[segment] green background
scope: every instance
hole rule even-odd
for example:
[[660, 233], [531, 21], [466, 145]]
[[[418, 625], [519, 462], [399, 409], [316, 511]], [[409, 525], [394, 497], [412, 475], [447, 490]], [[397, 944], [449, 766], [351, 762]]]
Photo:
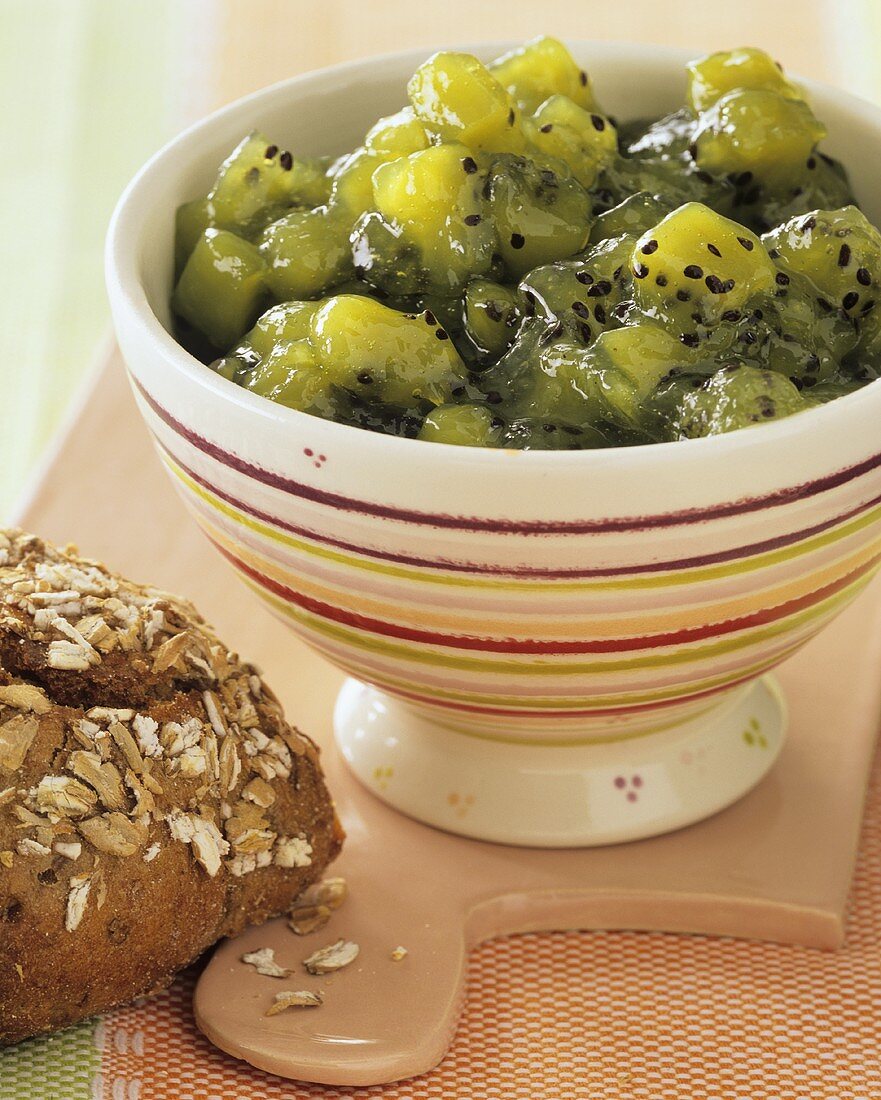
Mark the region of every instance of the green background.
[[183, 104], [174, 75], [185, 36], [186, 5], [170, 0], [0, 0], [0, 150], [0, 197], [2, 253], [0, 268], [0, 327], [5, 335], [0, 442], [0, 518], [8, 515], [91, 361], [108, 323], [102, 259], [104, 231], [117, 198], [138, 165], [178, 128]]

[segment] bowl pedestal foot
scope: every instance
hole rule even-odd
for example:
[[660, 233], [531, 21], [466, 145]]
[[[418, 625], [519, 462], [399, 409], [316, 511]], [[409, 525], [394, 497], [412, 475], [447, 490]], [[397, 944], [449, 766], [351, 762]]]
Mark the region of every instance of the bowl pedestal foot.
[[773, 765], [783, 744], [786, 721], [785, 701], [772, 678], [764, 677], [736, 691], [715, 706], [686, 721], [646, 733], [599, 736], [561, 743], [469, 734], [442, 726], [433, 716], [353, 679], [346, 681], [336, 703], [334, 725], [337, 744], [350, 769], [369, 790], [397, 810], [426, 824], [476, 839], [535, 847], [576, 847], [618, 843], [666, 833], [705, 818], [734, 803], [754, 787]]

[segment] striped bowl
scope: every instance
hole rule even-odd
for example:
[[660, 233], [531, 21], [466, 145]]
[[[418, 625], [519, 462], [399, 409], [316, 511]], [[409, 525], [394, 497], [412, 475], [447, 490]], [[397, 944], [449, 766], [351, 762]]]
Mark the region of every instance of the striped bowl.
[[[171, 476], [198, 523], [247, 584], [304, 639], [354, 678], [337, 706], [337, 738], [355, 772], [389, 802], [426, 821], [475, 836], [533, 844], [597, 843], [663, 831], [712, 812], [745, 793], [768, 769], [782, 737], [782, 704], [760, 677], [809, 639], [865, 586], [881, 556], [881, 383], [787, 420], [717, 438], [596, 452], [511, 452], [454, 447], [376, 435], [292, 411], [238, 388], [187, 355], [168, 332], [174, 212], [177, 204], [207, 189], [217, 164], [242, 134], [256, 126], [286, 146], [309, 153], [334, 153], [353, 147], [374, 118], [399, 108], [406, 78], [425, 55], [422, 50], [344, 66], [284, 82], [238, 102], [191, 128], [154, 157], [129, 186], [115, 214], [108, 241], [108, 284], [116, 329], [140, 410]], [[641, 46], [573, 44], [573, 52], [588, 66], [609, 110], [620, 117], [657, 114], [682, 102], [684, 55]], [[845, 159], [868, 215], [881, 219], [874, 183], [881, 175], [881, 112], [840, 92], [811, 86], [816, 112], [830, 127], [829, 151]], [[705, 760], [699, 783], [691, 761]], [[489, 57], [507, 45], [480, 48]]]

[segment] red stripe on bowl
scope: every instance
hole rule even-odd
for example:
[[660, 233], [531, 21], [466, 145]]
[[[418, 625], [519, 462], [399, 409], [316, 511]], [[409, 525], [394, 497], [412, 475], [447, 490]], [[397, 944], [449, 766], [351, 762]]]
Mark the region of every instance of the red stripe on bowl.
[[563, 570], [509, 566], [444, 559], [428, 559], [385, 551], [353, 543], [298, 526], [257, 508], [225, 491], [196, 472], [155, 435], [157, 444], [191, 479], [226, 503], [256, 519], [290, 533], [331, 547], [374, 559], [415, 567], [470, 574], [520, 578], [555, 579], [597, 579], [662, 572], [672, 572], [733, 561], [780, 549], [822, 533], [881, 504], [881, 494], [826, 521], [783, 535], [713, 553], [672, 560], [603, 568]]
[[366, 616], [309, 597], [254, 569], [215, 541], [211, 540], [223, 556], [259, 585], [288, 602], [322, 618], [374, 634], [453, 649], [491, 652], [545, 655], [568, 654], [613, 654], [682, 645], [772, 623], [811, 606], [836, 593], [871, 570], [881, 559], [880, 553], [863, 565], [833, 582], [805, 595], [770, 608], [764, 608], [736, 619], [654, 635], [582, 641], [507, 638], [503, 639], [466, 635], [453, 635], [424, 630]]

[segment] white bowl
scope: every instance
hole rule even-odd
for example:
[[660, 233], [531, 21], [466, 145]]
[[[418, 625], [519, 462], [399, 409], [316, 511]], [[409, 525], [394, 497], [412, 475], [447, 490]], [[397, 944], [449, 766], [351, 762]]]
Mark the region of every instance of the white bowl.
[[[781, 701], [760, 677], [809, 638], [862, 588], [877, 565], [881, 543], [881, 382], [796, 417], [718, 437], [621, 449], [572, 452], [515, 452], [454, 447], [369, 433], [287, 409], [233, 385], [187, 354], [170, 334], [173, 218], [176, 205], [206, 191], [223, 156], [254, 126], [297, 153], [332, 154], [353, 148], [373, 120], [400, 107], [407, 77], [426, 55], [421, 50], [350, 64], [284, 82], [235, 103], [194, 126], [156, 155], [130, 184], [114, 216], [107, 247], [108, 285], [116, 330], [140, 409], [165, 463], [196, 520], [251, 587], [305, 639], [354, 677], [337, 706], [337, 739], [358, 776], [391, 804], [436, 825], [483, 838], [539, 845], [603, 843], [661, 832], [707, 815], [741, 796], [765, 774], [780, 746], [784, 722]], [[657, 115], [682, 103], [686, 54], [646, 46], [571, 43], [611, 113], [621, 118]], [[806, 82], [816, 111], [831, 131], [824, 148], [844, 160], [868, 217], [881, 222], [881, 111], [848, 95]], [[510, 46], [503, 43], [476, 51], [489, 58]]]

